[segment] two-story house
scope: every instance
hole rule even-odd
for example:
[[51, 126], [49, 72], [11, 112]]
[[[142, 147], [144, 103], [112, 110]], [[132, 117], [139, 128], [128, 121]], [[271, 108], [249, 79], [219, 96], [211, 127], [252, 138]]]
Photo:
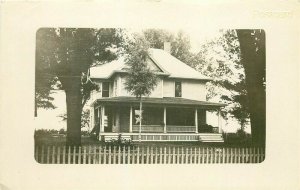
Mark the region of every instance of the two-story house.
[[92, 92], [90, 109], [91, 111], [90, 125], [94, 127], [99, 127], [99, 140], [108, 140], [113, 138], [117, 138], [119, 134], [124, 138], [134, 141], [191, 141], [214, 142], [223, 142], [220, 126], [211, 128], [206, 126], [206, 114], [207, 110], [218, 110], [225, 105], [206, 101], [206, 82], [210, 81], [211, 79], [203, 75], [171, 55], [168, 51], [170, 48], [169, 44], [165, 43], [165, 50], [157, 49], [149, 49], [148, 66], [160, 77], [156, 87], [152, 92], [149, 97], [143, 97], [142, 124], [140, 137], [139, 134], [139, 125], [140, 119], [139, 100], [127, 91], [124, 84], [127, 75], [126, 68], [127, 66], [122, 57], [109, 63], [90, 68], [90, 79], [99, 84], [100, 90]]

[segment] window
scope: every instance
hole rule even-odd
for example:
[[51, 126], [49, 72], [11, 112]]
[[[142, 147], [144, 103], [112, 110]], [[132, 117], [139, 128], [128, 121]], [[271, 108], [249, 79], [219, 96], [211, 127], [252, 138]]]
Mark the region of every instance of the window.
[[103, 82], [102, 85], [102, 97], [109, 97], [109, 82]]
[[175, 82], [175, 97], [182, 97], [182, 89], [181, 82]]
[[114, 82], [114, 96], [117, 96], [117, 92], [118, 86], [117, 87], [118, 83], [117, 85], [117, 79], [115, 79]]

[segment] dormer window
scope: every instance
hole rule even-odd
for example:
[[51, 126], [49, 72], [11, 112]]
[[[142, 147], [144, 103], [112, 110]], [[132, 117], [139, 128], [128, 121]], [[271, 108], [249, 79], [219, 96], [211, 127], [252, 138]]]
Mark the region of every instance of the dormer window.
[[109, 82], [103, 82], [102, 85], [102, 97], [109, 97]]
[[181, 82], [176, 81], [175, 84], [175, 97], [182, 97], [182, 89]]

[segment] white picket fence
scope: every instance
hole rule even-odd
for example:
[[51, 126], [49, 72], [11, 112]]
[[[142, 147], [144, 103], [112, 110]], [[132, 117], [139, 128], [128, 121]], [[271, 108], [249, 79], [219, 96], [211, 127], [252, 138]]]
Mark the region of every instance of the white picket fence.
[[35, 146], [35, 159], [38, 163], [47, 164], [191, 164], [234, 163], [259, 163], [263, 161], [265, 157], [265, 152], [264, 148], [258, 147], [237, 148], [197, 147], [177, 147], [167, 146], [163, 147], [141, 146], [85, 146], [70, 148], [66, 148], [66, 146]]

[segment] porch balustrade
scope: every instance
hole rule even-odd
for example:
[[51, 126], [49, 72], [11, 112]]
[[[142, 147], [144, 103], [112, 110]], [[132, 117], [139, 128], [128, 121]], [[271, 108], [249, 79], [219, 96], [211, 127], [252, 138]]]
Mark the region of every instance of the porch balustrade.
[[179, 126], [171, 125], [167, 125], [167, 132], [196, 132], [196, 126]]
[[[164, 132], [164, 126], [160, 125], [142, 125], [141, 130], [141, 132]], [[133, 132], [139, 132], [139, 125], [133, 125], [132, 128]]]
[[[166, 128], [166, 132], [189, 132], [191, 133], [196, 132], [196, 126], [181, 126], [167, 125]], [[164, 132], [164, 126], [162, 125], [142, 125], [141, 132]], [[133, 125], [133, 132], [139, 132], [139, 125]]]

